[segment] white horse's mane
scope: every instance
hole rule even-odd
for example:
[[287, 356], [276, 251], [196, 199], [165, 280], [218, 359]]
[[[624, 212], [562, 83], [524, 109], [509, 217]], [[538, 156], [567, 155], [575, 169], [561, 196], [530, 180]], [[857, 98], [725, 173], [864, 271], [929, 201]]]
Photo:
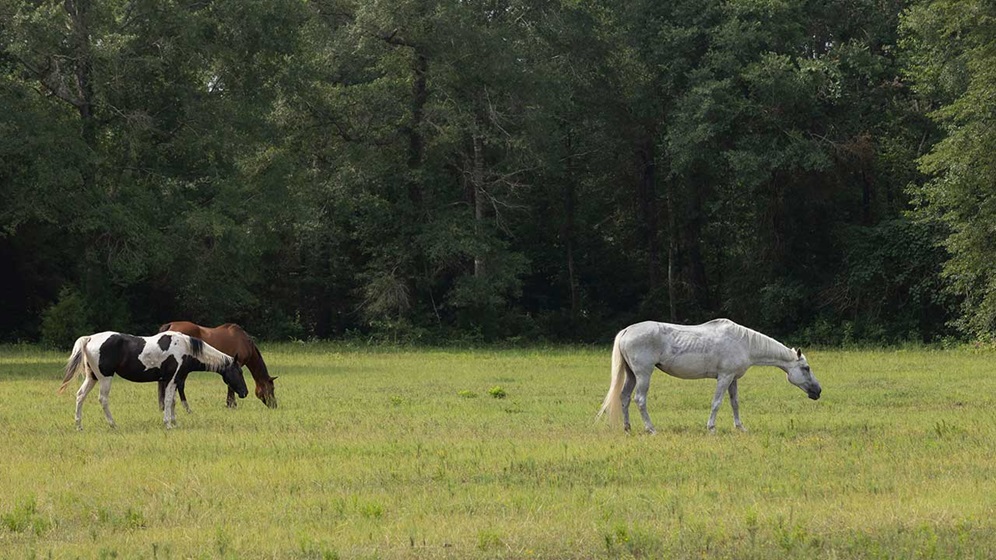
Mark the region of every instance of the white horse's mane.
[[742, 337], [746, 339], [749, 353], [753, 356], [764, 356], [775, 357], [787, 361], [797, 360], [797, 356], [793, 353], [791, 349], [774, 339], [764, 334], [738, 324], [732, 321], [723, 319], [728, 327], [733, 329]]

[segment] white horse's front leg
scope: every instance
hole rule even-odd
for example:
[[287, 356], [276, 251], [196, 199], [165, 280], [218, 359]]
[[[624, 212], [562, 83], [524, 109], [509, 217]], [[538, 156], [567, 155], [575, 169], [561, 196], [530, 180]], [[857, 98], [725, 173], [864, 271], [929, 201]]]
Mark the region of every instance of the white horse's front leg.
[[708, 432], [714, 432], [717, 413], [722, 401], [724, 393], [727, 391], [730, 385], [735, 379], [734, 375], [722, 374], [718, 377], [716, 391], [712, 402], [711, 413], [707, 425]]
[[731, 407], [732, 407], [735, 428], [743, 432], [748, 431], [743, 425], [740, 419], [739, 414], [738, 385], [738, 380], [735, 376], [733, 380], [730, 384], [728, 391], [729, 391]]

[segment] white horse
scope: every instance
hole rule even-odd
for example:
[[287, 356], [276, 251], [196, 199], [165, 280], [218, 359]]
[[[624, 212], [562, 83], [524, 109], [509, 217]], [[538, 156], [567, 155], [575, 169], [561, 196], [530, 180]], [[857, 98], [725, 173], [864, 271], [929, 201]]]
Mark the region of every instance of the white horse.
[[612, 356], [612, 373], [610, 386], [598, 416], [608, 411], [609, 418], [617, 425], [621, 416], [625, 430], [630, 431], [629, 404], [635, 388], [635, 401], [640, 410], [647, 433], [656, 433], [647, 411], [646, 404], [651, 374], [656, 366], [667, 374], [683, 379], [713, 378], [718, 380], [707, 427], [710, 432], [714, 432], [717, 412], [725, 392], [729, 391], [735, 426], [738, 430], [746, 431], [740, 420], [737, 383], [751, 365], [775, 366], [785, 371], [789, 382], [805, 391], [812, 400], [820, 399], [821, 386], [813, 375], [807, 360], [800, 350], [789, 348], [767, 336], [726, 319], [716, 319], [700, 325], [686, 326], [648, 321], [632, 325], [619, 332], [615, 338]]

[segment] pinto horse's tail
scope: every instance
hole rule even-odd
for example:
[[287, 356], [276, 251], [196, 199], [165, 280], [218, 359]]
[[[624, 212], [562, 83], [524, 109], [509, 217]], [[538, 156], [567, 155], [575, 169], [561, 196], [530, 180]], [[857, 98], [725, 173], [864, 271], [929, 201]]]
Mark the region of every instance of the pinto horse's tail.
[[85, 350], [85, 345], [90, 341], [90, 336], [84, 336], [77, 339], [75, 343], [71, 354], [66, 366], [63, 382], [57, 392], [61, 394], [76, 375], [82, 376], [85, 375], [85, 365], [86, 361]]
[[614, 424], [620, 424], [622, 419], [622, 409], [621, 394], [626, 378], [627, 370], [628, 366], [622, 354], [620, 347], [620, 340], [625, 330], [617, 334], [613, 346], [611, 364], [611, 376], [610, 387], [596, 418], [600, 417], [607, 412], [609, 421]]

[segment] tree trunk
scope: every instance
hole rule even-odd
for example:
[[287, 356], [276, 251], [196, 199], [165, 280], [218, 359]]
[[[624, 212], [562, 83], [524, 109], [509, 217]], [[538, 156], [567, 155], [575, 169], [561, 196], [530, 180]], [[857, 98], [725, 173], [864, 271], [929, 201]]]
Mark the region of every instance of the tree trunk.
[[424, 208], [424, 196], [421, 173], [424, 157], [424, 143], [423, 132], [424, 108], [428, 98], [427, 83], [428, 60], [416, 47], [413, 51], [413, 73], [412, 94], [410, 108], [412, 116], [412, 121], [405, 131], [408, 137], [408, 153], [407, 166], [408, 170], [407, 189], [409, 199], [417, 213], [421, 214]]
[[653, 135], [650, 135], [640, 148], [641, 177], [638, 184], [637, 195], [640, 217], [643, 223], [641, 228], [647, 253], [648, 281], [649, 293], [655, 293], [660, 286], [660, 256], [656, 184], [656, 153]]
[[698, 180], [691, 185], [690, 194], [690, 207], [688, 213], [688, 218], [684, 230], [684, 245], [686, 250], [688, 269], [688, 279], [696, 305], [700, 311], [711, 311], [711, 302], [709, 286], [703, 254], [701, 248], [705, 220], [703, 204], [703, 186]]
[[[479, 132], [475, 131], [472, 136], [473, 148], [472, 174], [471, 178], [474, 208], [474, 229], [475, 235], [479, 240], [483, 230], [483, 222], [485, 211], [485, 198], [483, 150], [483, 140]], [[474, 256], [474, 277], [479, 278], [486, 274], [486, 264], [484, 255], [479, 252]]]
[[667, 184], [666, 195], [666, 205], [668, 225], [668, 253], [667, 276], [668, 291], [669, 321], [673, 323], [676, 322], [676, 313], [675, 298], [676, 288], [675, 269], [677, 253], [677, 234], [673, 198], [674, 182], [670, 180]]
[[573, 171], [572, 137], [568, 133], [567, 138], [567, 154], [564, 191], [564, 209], [565, 217], [562, 229], [562, 237], [565, 247], [568, 282], [570, 297], [570, 309], [572, 318], [578, 317], [580, 308], [578, 284], [575, 269], [574, 247], [575, 243], [575, 223], [577, 188]]

